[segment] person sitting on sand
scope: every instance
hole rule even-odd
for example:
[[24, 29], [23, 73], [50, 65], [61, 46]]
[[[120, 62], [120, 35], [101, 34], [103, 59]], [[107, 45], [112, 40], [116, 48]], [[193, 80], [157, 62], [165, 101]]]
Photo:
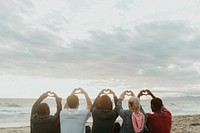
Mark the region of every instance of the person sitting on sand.
[[[85, 131], [85, 126], [86, 122], [91, 115], [90, 111], [91, 109], [92, 104], [91, 100], [88, 95], [82, 88], [77, 88], [79, 89], [74, 89], [71, 94], [71, 95], [68, 96], [67, 99], [65, 106], [65, 108], [61, 111], [60, 116], [61, 133], [82, 133], [87, 132], [85, 133], [90, 133], [90, 128], [87, 126]], [[79, 109], [79, 99], [77, 95], [78, 94], [84, 94], [84, 95], [86, 99], [87, 104], [87, 108], [85, 109]]]
[[[53, 92], [47, 91], [49, 92], [44, 93], [37, 99], [32, 108], [31, 115], [31, 133], [60, 133], [60, 127], [59, 116], [61, 109], [62, 111], [61, 99]], [[57, 106], [57, 110], [55, 114], [54, 115], [50, 115], [50, 109], [47, 103], [41, 103], [44, 99], [48, 97], [55, 97], [56, 102]]]
[[[92, 129], [92, 133], [114, 133], [115, 130], [116, 133], [119, 132], [115, 129], [114, 129], [114, 125], [120, 125], [114, 122], [118, 116], [117, 109], [116, 111], [116, 106], [117, 98], [114, 92], [110, 89], [104, 89], [99, 92], [99, 93], [93, 104], [92, 109], [93, 124]], [[113, 110], [113, 104], [111, 98], [107, 95], [109, 94], [113, 95], [113, 96], [115, 103], [115, 107]], [[120, 130], [119, 128], [118, 130]]]
[[[120, 132], [121, 133], [144, 133], [146, 120], [146, 115], [140, 105], [140, 102], [138, 98], [134, 95], [132, 91], [124, 91], [120, 96], [120, 97], [117, 103], [117, 107], [118, 113], [123, 120], [122, 126]], [[128, 101], [128, 107], [129, 109], [124, 110], [122, 107], [122, 102], [127, 94], [128, 97], [129, 96], [131, 96]]]
[[154, 114], [148, 113], [147, 114], [147, 123], [151, 133], [170, 133], [171, 129], [172, 121], [172, 116], [169, 110], [166, 109], [163, 104], [161, 99], [154, 96], [150, 90], [141, 90], [140, 92], [139, 99], [140, 97], [140, 96], [145, 95], [149, 95], [153, 98], [152, 99], [150, 103], [151, 105], [151, 109], [153, 113]]

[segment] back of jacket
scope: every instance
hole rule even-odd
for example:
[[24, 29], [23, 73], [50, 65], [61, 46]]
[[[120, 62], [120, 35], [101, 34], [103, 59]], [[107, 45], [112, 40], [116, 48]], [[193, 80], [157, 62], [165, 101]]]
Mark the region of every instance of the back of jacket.
[[118, 116], [117, 110], [115, 109], [114, 109], [111, 111], [106, 112], [96, 108], [95, 107], [92, 111], [93, 121], [92, 133], [113, 133], [114, 129], [114, 125], [115, 121]]
[[35, 110], [37, 110], [37, 106], [42, 102], [45, 97], [44, 95], [41, 95], [36, 101], [33, 106], [32, 108], [30, 122], [31, 133], [60, 133], [60, 122], [59, 115], [62, 108], [61, 99], [62, 98], [57, 97], [56, 99], [57, 109], [56, 113], [53, 115], [38, 115], [37, 111]]
[[59, 128], [59, 119], [56, 120], [54, 116], [51, 115], [41, 116], [37, 114], [35, 114], [31, 119], [31, 133], [60, 133]]

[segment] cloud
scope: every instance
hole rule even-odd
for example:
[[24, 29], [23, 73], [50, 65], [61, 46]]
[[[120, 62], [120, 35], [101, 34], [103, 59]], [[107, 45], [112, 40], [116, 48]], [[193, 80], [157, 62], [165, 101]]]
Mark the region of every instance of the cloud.
[[[120, 0], [116, 2], [98, 2], [90, 3], [87, 1], [74, 1], [57, 3], [49, 2], [47, 7], [45, 3], [34, 1], [21, 1], [19, 2], [11, 0], [7, 2], [0, 2], [1, 11], [0, 12], [0, 66], [1, 74], [9, 74], [42, 77], [67, 78], [84, 79], [112, 79], [126, 80], [126, 84], [132, 84], [139, 87], [144, 84], [151, 86], [185, 86], [199, 83], [199, 51], [200, 47], [199, 42], [200, 35], [199, 20], [195, 19], [190, 20], [188, 15], [180, 17], [177, 17], [181, 14], [194, 13], [196, 17], [199, 11], [195, 6], [193, 9], [194, 3], [188, 4], [192, 7], [188, 7], [186, 2], [183, 7], [178, 5], [169, 8], [162, 8], [165, 4], [169, 7], [171, 1], [164, 4], [150, 4], [143, 1], [138, 1], [132, 2], [127, 0], [123, 4]], [[155, 10], [150, 10], [155, 7]], [[145, 6], [147, 9], [143, 10]]]
[[[56, 36], [49, 34], [50, 32], [43, 31], [40, 29], [27, 29], [27, 33], [29, 37], [26, 45], [17, 44], [13, 45], [14, 47], [5, 46], [1, 47], [1, 59], [1, 69], [5, 71], [2, 73], [9, 73], [29, 75], [65, 78], [81, 78], [85, 79], [102, 78], [119, 78], [124, 79], [128, 78], [141, 84], [145, 82], [151, 82], [151, 84], [176, 85], [182, 82], [197, 82], [199, 77], [198, 70], [193, 68], [198, 65], [191, 66], [199, 55], [198, 51], [199, 47], [198, 43], [199, 41], [199, 29], [195, 29], [196, 32], [190, 32], [195, 30], [185, 23], [167, 21], [155, 22], [149, 23], [145, 23], [135, 26], [134, 29], [125, 29], [118, 27], [113, 28], [111, 32], [99, 31], [89, 31], [90, 38], [86, 40], [76, 40], [72, 43], [71, 43], [69, 48], [65, 48], [61, 46]], [[189, 40], [185, 41], [185, 36], [189, 36], [195, 36]], [[30, 37], [37, 38], [32, 40]]]

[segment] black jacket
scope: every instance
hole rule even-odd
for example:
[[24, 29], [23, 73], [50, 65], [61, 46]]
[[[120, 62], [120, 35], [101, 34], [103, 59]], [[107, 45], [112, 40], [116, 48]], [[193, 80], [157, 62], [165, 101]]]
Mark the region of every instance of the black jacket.
[[[117, 110], [116, 108], [110, 111], [103, 111], [99, 109], [94, 106], [92, 110], [93, 123], [92, 132], [93, 133], [113, 133], [114, 131], [114, 125], [115, 121], [118, 116]], [[115, 104], [117, 100], [117, 99], [115, 96], [114, 100], [115, 98]]]

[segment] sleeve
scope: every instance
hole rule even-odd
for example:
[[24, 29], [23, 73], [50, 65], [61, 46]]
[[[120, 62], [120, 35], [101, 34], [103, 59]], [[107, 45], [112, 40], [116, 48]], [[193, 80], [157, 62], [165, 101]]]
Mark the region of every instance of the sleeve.
[[52, 119], [52, 120], [54, 124], [53, 127], [54, 125], [55, 131], [55, 132], [59, 132], [60, 128], [60, 113], [62, 109], [61, 99], [62, 101], [62, 99], [58, 97], [56, 98], [57, 110]]
[[114, 102], [116, 108], [117, 106], [118, 99], [115, 95], [114, 97]]
[[122, 99], [118, 99], [117, 104], [117, 111], [121, 118], [124, 119], [125, 115], [125, 112], [122, 107]]
[[56, 97], [57, 110], [55, 114], [53, 115], [55, 116], [59, 116], [61, 109], [62, 111], [62, 106], [61, 101], [62, 99], [58, 97], [57, 99]]
[[56, 113], [52, 116], [52, 120], [56, 122], [55, 123], [59, 122], [60, 120], [60, 113], [62, 109], [61, 99], [62, 101], [62, 99], [58, 97], [56, 99], [57, 109]]

